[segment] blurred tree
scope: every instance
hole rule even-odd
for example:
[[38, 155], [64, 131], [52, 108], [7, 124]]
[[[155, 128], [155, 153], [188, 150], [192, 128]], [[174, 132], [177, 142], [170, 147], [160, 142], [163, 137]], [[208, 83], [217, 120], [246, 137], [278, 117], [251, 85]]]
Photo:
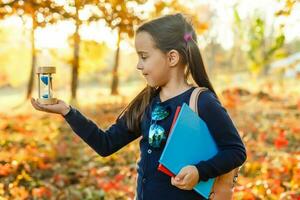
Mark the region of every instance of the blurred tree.
[[0, 16], [2, 20], [5, 16], [6, 16], [8, 11], [11, 10], [11, 6], [12, 6], [19, 0], [4, 1], [6, 0], [0, 0]]
[[[80, 66], [78, 73], [78, 74], [82, 75], [91, 74], [102, 71], [107, 65], [107, 61], [104, 59], [110, 50], [106, 44], [106, 43], [102, 42], [100, 43], [96, 41], [92, 40], [81, 40], [80, 45], [81, 46], [79, 54]], [[64, 64], [71, 64], [72, 66], [73, 60], [73, 50], [69, 49], [67, 50], [65, 49], [61, 50], [57, 49], [53, 49], [49, 52], [51, 52], [51, 56], [52, 56], [57, 59], [59, 63]], [[74, 41], [73, 37], [68, 37], [68, 41], [71, 46], [74, 46]]]
[[[12, 12], [12, 10], [11, 6], [15, 4], [17, 1], [18, 0], [6, 1], [0, 0], [0, 17], [1, 21], [3, 19]], [[4, 54], [4, 49], [2, 44], [1, 43], [5, 41], [2, 40], [6, 37], [7, 32], [6, 34], [3, 30], [0, 30], [0, 38], [1, 38], [0, 44], [2, 48], [1, 47], [0, 55], [0, 59], [3, 60], [5, 55]], [[8, 82], [8, 78], [6, 73], [5, 73], [1, 73], [0, 76], [0, 86], [4, 86], [2, 85], [6, 84], [10, 86], [10, 84]], [[3, 72], [3, 69], [5, 71], [5, 69], [3, 68], [0, 70]]]
[[[72, 66], [71, 97], [71, 101], [76, 102], [77, 90], [78, 84], [78, 80], [80, 68], [80, 49], [81, 41], [80, 32], [81, 25], [85, 24], [89, 24], [90, 22], [95, 21], [101, 19], [101, 17], [93, 12], [93, 8], [99, 3], [98, 0], [74, 0], [72, 1], [67, 1], [67, 4], [65, 5], [65, 9], [62, 15], [65, 19], [70, 19], [74, 22], [75, 26], [75, 30], [73, 36], [72, 35], [73, 43], [73, 55]], [[86, 9], [90, 10], [88, 15], [81, 15], [85, 10]]]
[[80, 42], [81, 40], [79, 32], [80, 27], [82, 23], [83, 23], [79, 17], [80, 10], [85, 6], [86, 1], [75, 0], [73, 1], [68, 1], [66, 6], [65, 4], [65, 11], [66, 11], [63, 15], [65, 20], [66, 19], [71, 19], [74, 21], [75, 25], [75, 30], [73, 36], [73, 42], [74, 40], [73, 47], [73, 58], [72, 63], [71, 92], [71, 101], [76, 101], [76, 97], [78, 82], [78, 78], [79, 62]]
[[262, 75], [267, 75], [269, 68], [270, 61], [271, 61], [275, 52], [283, 46], [285, 38], [283, 31], [284, 25], [281, 25], [277, 31], [272, 32], [272, 35], [266, 37], [265, 30], [265, 21], [259, 17], [255, 17], [249, 26], [249, 36], [248, 41], [249, 49], [247, 53], [250, 60], [250, 70], [253, 72], [258, 73]]
[[134, 35], [134, 27], [144, 21], [144, 17], [143, 16], [145, 12], [141, 9], [136, 9], [147, 1], [143, 0], [128, 1], [118, 0], [104, 0], [102, 1], [95, 1], [95, 5], [97, 6], [98, 10], [98, 16], [95, 17], [95, 20], [104, 19], [108, 27], [110, 27], [113, 32], [114, 29], [117, 33], [117, 47], [115, 55], [115, 59], [112, 71], [112, 75], [111, 92], [112, 95], [118, 95], [119, 93], [118, 88], [119, 82], [118, 69], [119, 65], [120, 49], [120, 44], [122, 40], [127, 36], [131, 39]]
[[244, 47], [245, 49], [246, 38], [247, 40], [245, 32], [246, 28], [247, 27], [243, 27], [248, 25], [249, 24], [242, 21], [244, 20], [241, 19], [237, 9], [238, 4], [237, 4], [233, 6], [233, 14], [234, 20], [232, 25], [233, 35], [234, 33], [233, 42], [233, 46], [231, 50], [231, 54], [230, 59], [232, 68], [237, 69], [244, 69], [245, 71], [245, 62], [246, 56], [243, 50]]
[[212, 15], [212, 14], [207, 5], [197, 5], [196, 8], [194, 3], [188, 3], [184, 4], [180, 1], [176, 0], [164, 0], [162, 1], [156, 0], [154, 6], [155, 4], [155, 9], [151, 17], [158, 17], [163, 14], [168, 14], [181, 13], [187, 16], [189, 20], [191, 20], [196, 30], [197, 34], [202, 34], [206, 31], [208, 30], [209, 25], [210, 21], [209, 20]]
[[[31, 67], [31, 48], [30, 44], [28, 40], [28, 33], [24, 35], [23, 27], [16, 27], [15, 25], [7, 24], [0, 26], [0, 47], [1, 45], [0, 52], [0, 72], [2, 79], [0, 77], [0, 87], [16, 87], [28, 82], [28, 77], [23, 76], [29, 74]], [[22, 76], [19, 75], [22, 74]]]
[[[249, 69], [253, 74], [266, 75], [268, 74], [270, 66], [270, 62], [275, 58], [278, 53], [283, 54], [282, 49], [285, 41], [285, 37], [284, 33], [285, 25], [283, 22], [276, 26], [275, 25], [275, 21], [274, 19], [270, 27], [266, 27], [266, 22], [261, 16], [257, 15], [242, 21], [238, 12], [235, 5], [233, 10], [234, 14], [234, 31], [236, 36], [235, 43], [236, 48], [239, 52], [238, 56], [235, 56], [239, 64], [242, 64], [241, 59], [245, 55], [240, 52], [246, 51], [246, 55], [248, 59]], [[287, 17], [292, 13], [293, 9], [298, 2], [295, 0], [280, 0], [285, 3], [274, 13], [275, 18], [280, 17]], [[266, 28], [271, 28], [271, 30], [266, 33]]]
[[81, 19], [79, 16], [81, 11], [87, 6], [96, 1], [92, 0], [85, 0], [65, 1], [58, 3], [58, 1], [52, 0], [31, 0], [27, 1], [21, 0], [16, 0], [9, 2], [3, 1], [5, 0], [1, 0], [0, 7], [3, 9], [0, 9], [0, 17], [5, 17], [11, 15], [17, 14], [21, 17], [25, 17], [29, 16], [32, 21], [31, 37], [32, 55], [32, 64], [31, 71], [29, 79], [27, 93], [26, 97], [27, 99], [31, 96], [33, 85], [33, 81], [34, 73], [36, 66], [36, 61], [35, 38], [34, 34], [35, 30], [39, 27], [44, 27], [49, 24], [53, 24], [59, 20], [73, 20], [75, 24], [75, 30], [73, 36], [73, 52], [72, 67], [71, 96], [71, 100], [76, 100], [76, 95], [78, 80], [79, 61], [80, 47], [80, 40], [81, 40], [79, 32], [81, 25], [90, 19]]
[[279, 0], [280, 2], [284, 2], [283, 6], [276, 11], [275, 14], [277, 16], [290, 16], [291, 13], [295, 7], [295, 5], [300, 3], [300, 1], [294, 0]]
[[99, 43], [95, 41], [89, 40], [84, 40], [83, 39], [81, 47], [82, 46], [80, 54], [80, 62], [82, 67], [80, 72], [78, 73], [86, 73], [90, 74], [95, 72], [104, 69], [107, 65], [104, 58], [109, 50], [105, 43]]
[[35, 36], [35, 32], [38, 27], [45, 27], [46, 25], [55, 23], [59, 18], [59, 13], [63, 10], [61, 5], [57, 5], [54, 0], [30, 0], [26, 1], [22, 0], [7, 1], [1, 0], [0, 3], [0, 20], [8, 16], [14, 15], [18, 15], [23, 18], [29, 17], [32, 23], [31, 30], [31, 39], [30, 37], [32, 53], [31, 64], [31, 69], [27, 88], [26, 99], [30, 98], [32, 93], [34, 81], [34, 77], [36, 66], [36, 59]]

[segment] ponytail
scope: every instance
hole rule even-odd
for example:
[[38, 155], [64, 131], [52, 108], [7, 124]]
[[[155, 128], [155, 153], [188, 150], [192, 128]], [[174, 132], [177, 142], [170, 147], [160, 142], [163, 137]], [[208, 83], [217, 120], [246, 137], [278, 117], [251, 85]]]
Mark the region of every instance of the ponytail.
[[197, 44], [196, 36], [194, 32], [192, 35], [192, 39], [187, 41], [186, 42], [186, 57], [188, 68], [188, 73], [190, 73], [192, 77], [196, 84], [200, 87], [205, 87], [207, 88], [214, 93], [217, 98], [219, 98], [218, 97], [208, 77], [199, 48]]

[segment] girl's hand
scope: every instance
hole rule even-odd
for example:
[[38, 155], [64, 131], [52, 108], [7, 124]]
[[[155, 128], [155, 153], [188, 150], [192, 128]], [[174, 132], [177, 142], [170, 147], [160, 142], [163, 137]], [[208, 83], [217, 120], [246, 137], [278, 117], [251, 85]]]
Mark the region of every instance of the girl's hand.
[[187, 166], [182, 168], [177, 176], [171, 178], [171, 184], [181, 189], [186, 190], [192, 190], [194, 186], [198, 184], [199, 178], [199, 174], [197, 168], [193, 165], [189, 165]]
[[70, 106], [63, 101], [62, 100], [58, 100], [57, 104], [47, 105], [40, 104], [40, 103], [33, 98], [31, 98], [31, 103], [36, 110], [52, 113], [60, 114], [64, 116], [70, 111]]

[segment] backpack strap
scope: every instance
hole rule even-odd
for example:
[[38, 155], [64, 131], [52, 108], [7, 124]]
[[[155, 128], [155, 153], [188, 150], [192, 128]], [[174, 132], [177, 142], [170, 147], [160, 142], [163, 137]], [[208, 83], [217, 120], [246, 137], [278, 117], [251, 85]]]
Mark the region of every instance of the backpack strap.
[[192, 110], [199, 115], [198, 110], [198, 98], [201, 93], [202, 92], [208, 90], [208, 88], [204, 87], [196, 87], [193, 91], [190, 98], [189, 105]]
[[[216, 177], [209, 199], [212, 200], [216, 200], [220, 199], [225, 200], [230, 200], [232, 199], [233, 189], [237, 181], [239, 170], [240, 167], [238, 167], [227, 173], [220, 176]], [[201, 93], [202, 92], [208, 90], [208, 88], [204, 87], [198, 87], [193, 90], [193, 91], [191, 95], [189, 105], [192, 110], [197, 114], [199, 115], [198, 110], [198, 98]]]

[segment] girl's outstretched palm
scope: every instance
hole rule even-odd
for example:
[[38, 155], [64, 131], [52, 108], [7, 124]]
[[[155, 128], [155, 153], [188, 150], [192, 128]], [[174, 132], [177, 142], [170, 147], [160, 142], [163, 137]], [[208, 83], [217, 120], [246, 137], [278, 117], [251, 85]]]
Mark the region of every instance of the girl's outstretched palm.
[[59, 101], [55, 104], [49, 105], [45, 105], [41, 104], [36, 100], [33, 98], [31, 98], [31, 103], [36, 110], [52, 113], [60, 114], [62, 115], [66, 115], [70, 110], [70, 106], [63, 101], [61, 100], [57, 100]]

